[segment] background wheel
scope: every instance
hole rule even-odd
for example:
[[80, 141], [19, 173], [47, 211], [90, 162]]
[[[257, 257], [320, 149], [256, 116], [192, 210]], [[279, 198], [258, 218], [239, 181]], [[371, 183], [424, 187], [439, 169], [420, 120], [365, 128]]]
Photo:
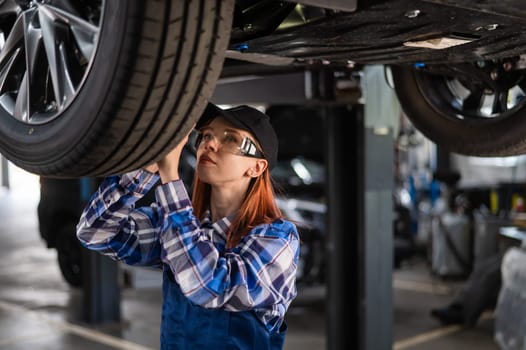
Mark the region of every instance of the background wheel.
[[68, 232], [73, 235], [72, 240], [68, 249], [57, 249], [57, 259], [59, 268], [63, 277], [68, 284], [73, 287], [83, 287], [83, 277], [84, 269], [82, 261], [82, 248], [79, 243], [74, 236], [74, 232]]
[[230, 34], [234, 0], [133, 0], [75, 0], [23, 1], [7, 0], [0, 2], [0, 153], [17, 165], [33, 173], [61, 177], [101, 176], [133, 170], [159, 159], [189, 131], [210, 98], [221, 70]]
[[526, 151], [526, 99], [524, 98], [526, 89], [526, 72], [518, 57], [504, 60], [477, 62], [472, 64], [464, 63], [445, 65], [423, 65], [416, 68], [412, 66], [390, 66], [396, 92], [405, 113], [417, 129], [432, 141], [456, 153], [475, 156], [508, 156], [522, 154]]

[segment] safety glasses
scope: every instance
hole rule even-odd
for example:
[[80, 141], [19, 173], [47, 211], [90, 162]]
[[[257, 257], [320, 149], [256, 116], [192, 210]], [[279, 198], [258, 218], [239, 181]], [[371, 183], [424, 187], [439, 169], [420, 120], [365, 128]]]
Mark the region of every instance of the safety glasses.
[[234, 131], [226, 130], [216, 136], [211, 130], [206, 129], [204, 130], [197, 130], [197, 134], [194, 145], [196, 150], [201, 147], [210, 142], [215, 142], [220, 151], [242, 156], [258, 158], [264, 158], [262, 152], [258, 150], [254, 142], [248, 137], [242, 135]]

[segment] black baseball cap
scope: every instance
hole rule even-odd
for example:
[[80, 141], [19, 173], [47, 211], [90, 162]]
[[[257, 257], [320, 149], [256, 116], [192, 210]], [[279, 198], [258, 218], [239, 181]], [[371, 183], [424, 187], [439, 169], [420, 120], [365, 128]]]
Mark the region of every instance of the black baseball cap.
[[209, 102], [206, 108], [196, 125], [196, 129], [200, 129], [209, 123], [213, 119], [220, 116], [231, 122], [234, 126], [252, 133], [261, 147], [264, 156], [268, 163], [269, 171], [277, 164], [278, 148], [278, 139], [274, 129], [270, 122], [270, 117], [257, 109], [246, 105], [242, 105], [227, 109], [223, 109]]

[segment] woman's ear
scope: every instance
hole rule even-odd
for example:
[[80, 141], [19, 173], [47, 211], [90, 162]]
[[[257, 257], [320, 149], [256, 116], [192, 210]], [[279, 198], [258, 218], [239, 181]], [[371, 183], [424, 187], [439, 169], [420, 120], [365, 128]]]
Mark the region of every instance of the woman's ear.
[[268, 164], [267, 160], [263, 159], [257, 159], [254, 165], [248, 171], [248, 175], [251, 177], [257, 177], [261, 175], [265, 170], [268, 166]]

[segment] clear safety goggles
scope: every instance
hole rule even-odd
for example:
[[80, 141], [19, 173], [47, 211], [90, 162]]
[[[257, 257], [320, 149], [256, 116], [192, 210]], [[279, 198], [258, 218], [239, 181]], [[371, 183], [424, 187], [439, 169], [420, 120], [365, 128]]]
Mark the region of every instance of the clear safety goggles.
[[262, 152], [258, 150], [254, 142], [250, 138], [233, 131], [226, 130], [217, 136], [210, 130], [204, 129], [206, 130], [197, 130], [196, 136], [194, 144], [196, 150], [201, 147], [210, 142], [214, 141], [221, 151], [237, 155], [258, 158], [264, 158]]

